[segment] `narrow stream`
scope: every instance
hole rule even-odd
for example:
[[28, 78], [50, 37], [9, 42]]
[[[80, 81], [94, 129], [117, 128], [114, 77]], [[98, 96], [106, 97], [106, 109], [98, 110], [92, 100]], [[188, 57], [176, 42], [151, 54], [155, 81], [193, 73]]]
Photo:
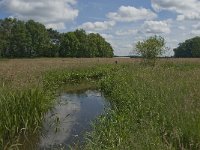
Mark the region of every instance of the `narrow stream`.
[[40, 141], [38, 145], [38, 149], [46, 149], [69, 148], [69, 146], [74, 146], [78, 144], [80, 144], [81, 145], [84, 141], [84, 136], [86, 132], [91, 131], [91, 121], [93, 121], [100, 115], [105, 112], [105, 107], [109, 105], [108, 104], [105, 99], [103, 95], [98, 91], [92, 90], [87, 90], [87, 91], [80, 93], [62, 93], [58, 100], [58, 101], [54, 109], [49, 112], [45, 117], [45, 122], [44, 120], [42, 135], [40, 139]]

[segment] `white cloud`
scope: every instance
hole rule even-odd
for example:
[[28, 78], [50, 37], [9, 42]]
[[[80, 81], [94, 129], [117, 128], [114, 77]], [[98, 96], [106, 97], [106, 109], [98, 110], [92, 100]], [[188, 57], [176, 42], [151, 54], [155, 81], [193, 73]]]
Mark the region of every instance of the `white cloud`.
[[154, 34], [158, 34], [167, 33], [167, 34], [171, 32], [169, 23], [166, 21], [145, 21], [143, 27], [142, 26], [142, 31], [144, 31], [146, 33]]
[[139, 31], [134, 29], [130, 29], [128, 30], [120, 30], [115, 32], [116, 35], [120, 36], [133, 35], [137, 33]]
[[78, 15], [79, 11], [73, 7], [76, 3], [76, 0], [58, 0], [54, 1], [50, 0], [23, 0], [2, 0], [0, 3], [0, 8], [3, 9], [10, 14], [15, 17], [24, 20], [33, 19], [40, 22], [45, 24], [48, 27], [52, 27], [56, 29], [59, 29], [60, 27], [64, 28], [64, 24], [69, 21], [73, 21]]
[[115, 22], [113, 21], [106, 21], [102, 22], [88, 22], [84, 23], [78, 27], [86, 30], [92, 30], [99, 31], [106, 30], [113, 27], [115, 24]]
[[196, 30], [200, 30], [200, 23], [193, 25], [193, 28]]
[[155, 18], [158, 16], [155, 13], [150, 10], [143, 8], [137, 8], [130, 6], [121, 6], [118, 10], [117, 12], [111, 12], [107, 14], [107, 16], [109, 19], [121, 22], [132, 22], [140, 20], [150, 20]]
[[183, 26], [182, 26], [177, 27], [181, 30], [184, 30], [187, 29]]
[[65, 24], [61, 22], [62, 23], [52, 23], [46, 24], [47, 29], [48, 28], [51, 28], [57, 30], [64, 30], [65, 28]]
[[166, 10], [170, 11], [175, 12], [179, 15], [177, 15], [177, 20], [181, 21], [182, 20], [199, 20], [200, 18], [200, 1], [198, 0], [151, 0], [152, 2], [152, 7], [157, 11]]
[[191, 33], [193, 36], [200, 36], [200, 30], [192, 30]]
[[113, 35], [112, 34], [108, 34], [102, 33], [103, 34], [99, 34], [108, 41], [113, 39]]

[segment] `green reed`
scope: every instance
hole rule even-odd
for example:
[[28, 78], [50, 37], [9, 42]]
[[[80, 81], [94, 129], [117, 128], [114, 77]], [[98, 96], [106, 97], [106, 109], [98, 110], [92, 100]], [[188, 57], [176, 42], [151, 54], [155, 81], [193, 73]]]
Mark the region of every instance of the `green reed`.
[[146, 66], [136, 63], [132, 64], [100, 66], [73, 70], [54, 70], [46, 72], [43, 76], [42, 82], [39, 86], [28, 89], [13, 90], [6, 86], [0, 88], [0, 148], [19, 147], [20, 143], [19, 139], [20, 135], [38, 132], [42, 125], [43, 116], [53, 105], [56, 97], [57, 91], [63, 84], [78, 84], [84, 81], [93, 83], [100, 88], [110, 102], [111, 108], [94, 123], [93, 132], [89, 133], [86, 139], [86, 143], [82, 148], [89, 149], [178, 149], [200, 149], [200, 83], [200, 64], [197, 62], [186, 63], [172, 62], [163, 62], [154, 67]]
[[41, 129], [42, 125], [43, 117], [53, 105], [55, 101], [57, 95], [57, 91], [60, 86], [64, 84], [68, 84], [70, 83], [77, 84], [83, 80], [89, 81], [96, 80], [107, 74], [110, 70], [110, 67], [95, 67], [90, 69], [68, 70], [57, 70], [46, 72], [43, 76], [43, 80], [41, 84], [37, 87], [33, 87], [29, 89], [25, 89], [15, 90], [8, 87], [1, 87], [0, 92], [0, 149], [7, 149], [15, 147], [20, 147], [20, 136], [27, 135], [37, 133]]
[[101, 86], [102, 90], [109, 99], [111, 103], [111, 109], [107, 114], [100, 117], [100, 118], [94, 126], [93, 132], [88, 134], [85, 149], [114, 149], [112, 150], [121, 149], [200, 149], [200, 79], [200, 64], [192, 64], [184, 63], [180, 64], [174, 63], [169, 64], [167, 63], [154, 67], [142, 66], [138, 64], [121, 66], [118, 70], [107, 76], [101, 81]]

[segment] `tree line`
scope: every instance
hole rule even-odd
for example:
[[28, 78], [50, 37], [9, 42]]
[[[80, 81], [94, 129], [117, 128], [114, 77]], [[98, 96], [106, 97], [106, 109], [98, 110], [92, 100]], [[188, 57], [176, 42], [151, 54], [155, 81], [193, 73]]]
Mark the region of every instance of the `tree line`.
[[78, 29], [72, 32], [63, 33], [59, 33], [58, 31], [51, 29], [46, 29], [44, 25], [40, 23], [33, 20], [23, 21], [15, 19], [9, 18], [0, 19], [0, 57], [5, 58], [10, 58], [33, 57], [113, 57], [113, 49], [110, 43], [107, 42], [100, 34], [92, 33], [88, 34], [82, 29]]
[[186, 57], [190, 58], [195, 57], [200, 57], [200, 37], [196, 36], [198, 37], [196, 37], [189, 39], [182, 43], [179, 43], [179, 46], [176, 48], [174, 50], [175, 57]]

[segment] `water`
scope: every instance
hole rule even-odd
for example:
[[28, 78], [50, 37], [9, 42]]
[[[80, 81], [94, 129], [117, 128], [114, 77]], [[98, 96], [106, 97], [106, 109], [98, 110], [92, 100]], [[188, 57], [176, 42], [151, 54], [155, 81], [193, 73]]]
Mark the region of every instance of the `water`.
[[50, 149], [63, 148], [67, 148], [70, 146], [74, 146], [78, 144], [81, 145], [84, 141], [84, 136], [87, 131], [91, 131], [91, 121], [94, 121], [97, 117], [103, 113], [106, 106], [107, 106], [107, 102], [106, 102], [104, 97], [100, 92], [92, 90], [90, 90], [80, 93], [62, 93], [55, 108], [52, 110], [46, 115], [45, 120], [43, 126], [42, 137], [41, 135], [40, 141], [38, 145], [39, 149]]

